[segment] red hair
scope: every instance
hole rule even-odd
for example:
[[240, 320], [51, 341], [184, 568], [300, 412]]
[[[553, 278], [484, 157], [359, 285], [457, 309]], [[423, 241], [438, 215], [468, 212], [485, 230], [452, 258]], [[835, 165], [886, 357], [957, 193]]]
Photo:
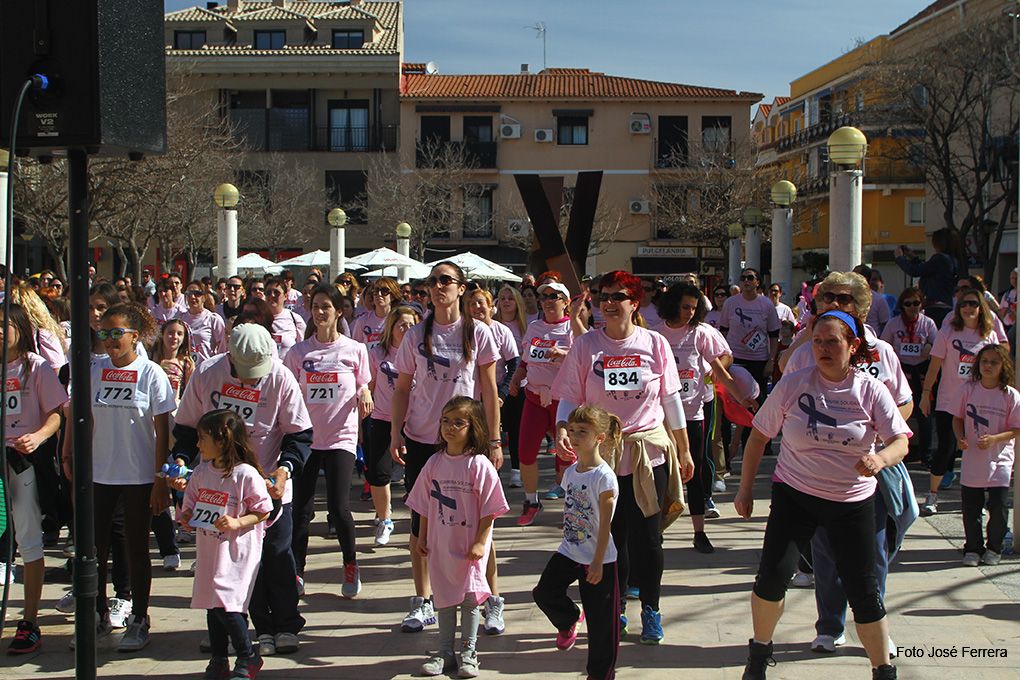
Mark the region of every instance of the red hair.
[[626, 291], [630, 296], [633, 301], [639, 305], [644, 297], [644, 290], [640, 278], [628, 272], [620, 270], [616, 270], [603, 275], [600, 282], [600, 287], [603, 288], [611, 286], [616, 286]]
[[551, 279], [557, 282], [562, 282], [562, 278], [560, 272], [553, 270], [552, 270], [541, 273], [537, 279], [537, 281], [541, 282], [547, 279]]

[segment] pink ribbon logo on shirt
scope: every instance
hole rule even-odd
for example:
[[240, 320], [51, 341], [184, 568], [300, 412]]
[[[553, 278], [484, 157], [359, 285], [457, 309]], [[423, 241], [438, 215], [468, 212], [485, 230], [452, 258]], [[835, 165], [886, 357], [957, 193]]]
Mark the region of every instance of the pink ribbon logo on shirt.
[[975, 353], [964, 346], [960, 339], [954, 339], [952, 343], [953, 347], [958, 350], [961, 361], [965, 356], [975, 356]]
[[429, 353], [426, 349], [424, 342], [418, 344], [418, 352], [426, 359], [427, 365], [427, 371], [429, 375], [435, 379], [438, 379], [435, 367], [436, 363], [446, 368], [451, 367], [451, 360], [446, 358]]
[[385, 361], [380, 364], [379, 369], [386, 377], [389, 388], [395, 388], [395, 380], [399, 377], [399, 373], [390, 362]]
[[741, 322], [741, 326], [746, 326], [748, 322], [752, 321], [753, 317], [745, 313], [741, 308], [737, 307], [735, 310], [735, 314]]
[[[445, 496], [442, 492], [438, 481], [433, 479], [432, 483], [434, 490], [430, 492], [430, 496], [439, 502], [438, 515], [441, 524], [447, 525], [443, 508], [446, 507], [456, 511], [457, 505], [455, 498]], [[455, 523], [452, 515], [449, 524]]]
[[975, 432], [979, 431], [979, 426], [983, 425], [987, 428], [990, 424], [989, 420], [978, 413], [976, 405], [972, 403], [967, 403], [966, 415], [972, 420], [973, 420]]

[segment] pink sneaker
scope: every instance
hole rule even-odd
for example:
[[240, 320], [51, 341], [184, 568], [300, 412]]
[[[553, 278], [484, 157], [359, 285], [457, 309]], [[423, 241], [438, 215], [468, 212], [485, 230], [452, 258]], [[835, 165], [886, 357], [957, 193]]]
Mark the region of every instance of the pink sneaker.
[[523, 511], [517, 521], [517, 525], [521, 527], [531, 526], [534, 522], [537, 515], [542, 509], [542, 506], [540, 502], [535, 503], [525, 500]]
[[571, 628], [565, 631], [558, 631], [556, 638], [556, 645], [557, 649], [564, 651], [571, 649], [575, 644], [577, 637], [577, 628], [584, 619], [584, 614], [582, 609], [580, 617]]

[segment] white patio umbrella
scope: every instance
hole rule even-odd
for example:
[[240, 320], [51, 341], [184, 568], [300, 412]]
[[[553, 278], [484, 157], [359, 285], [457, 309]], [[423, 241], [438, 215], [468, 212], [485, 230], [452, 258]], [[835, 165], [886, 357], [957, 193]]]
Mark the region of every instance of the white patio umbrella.
[[384, 267], [396, 267], [400, 266], [413, 267], [422, 263], [409, 257], [404, 256], [388, 248], [382, 247], [355, 257], [347, 259], [348, 264], [352, 262], [370, 269]]
[[469, 278], [517, 282], [521, 282], [521, 278], [513, 274], [510, 269], [470, 252], [464, 252], [448, 258], [444, 258], [429, 264], [433, 266], [442, 261], [452, 262], [461, 267]]
[[266, 272], [274, 274], [279, 273], [284, 268], [279, 264], [271, 261], [255, 253], [249, 253], [237, 258], [236, 263], [238, 271], [243, 271], [264, 273]]
[[330, 262], [330, 252], [322, 250], [315, 250], [315, 251], [304, 254], [276, 263], [283, 267], [328, 267]]
[[[431, 266], [416, 262], [414, 265], [406, 265], [408, 279], [422, 279], [428, 277], [431, 272]], [[397, 267], [385, 267], [359, 275], [369, 278], [386, 276], [396, 278], [400, 275]]]

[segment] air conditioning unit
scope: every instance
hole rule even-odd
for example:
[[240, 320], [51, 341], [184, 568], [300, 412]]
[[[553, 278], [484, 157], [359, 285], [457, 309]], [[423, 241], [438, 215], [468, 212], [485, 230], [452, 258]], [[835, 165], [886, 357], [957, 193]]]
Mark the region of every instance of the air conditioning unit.
[[534, 132], [534, 138], [535, 142], [542, 143], [548, 143], [552, 142], [554, 138], [552, 129], [536, 129]]
[[500, 128], [500, 136], [504, 139], [520, 139], [522, 130], [520, 124], [502, 124]]
[[508, 223], [507, 234], [512, 237], [519, 237], [527, 235], [530, 228], [528, 220], [522, 219], [511, 219]]
[[651, 210], [651, 201], [636, 199], [631, 201], [629, 205], [631, 214], [650, 214]]
[[651, 134], [651, 122], [650, 117], [646, 114], [632, 114], [629, 121], [629, 129], [631, 134]]

